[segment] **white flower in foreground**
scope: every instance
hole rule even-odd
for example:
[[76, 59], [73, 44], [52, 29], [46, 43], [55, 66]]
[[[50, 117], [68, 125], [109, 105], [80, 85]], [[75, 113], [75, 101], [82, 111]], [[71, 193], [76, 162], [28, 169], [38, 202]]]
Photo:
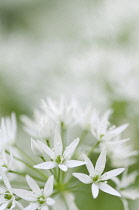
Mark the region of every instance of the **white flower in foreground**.
[[13, 190], [11, 187], [10, 183], [7, 177], [3, 171], [1, 169], [1, 174], [5, 185], [6, 187], [6, 188], [1, 186], [0, 189], [0, 210], [10, 209], [14, 209], [17, 205], [18, 209], [23, 209], [23, 206], [17, 201], [16, 200], [14, 195]]
[[26, 178], [26, 180], [28, 184], [32, 191], [25, 190], [21, 189], [13, 189], [14, 193], [18, 196], [27, 201], [32, 202], [23, 210], [34, 210], [38, 209], [43, 210], [49, 210], [49, 206], [50, 206], [54, 205], [55, 201], [54, 199], [49, 196], [53, 193], [53, 187], [54, 177], [52, 176], [48, 179], [43, 190], [40, 189], [38, 185], [35, 181], [35, 180], [31, 178], [31, 177], [27, 175]]
[[107, 193], [117, 196], [121, 196], [118, 192], [106, 183], [106, 181], [120, 174], [124, 171], [124, 168], [115, 169], [105, 173], [102, 175], [103, 172], [105, 167], [106, 159], [106, 152], [107, 151], [103, 150], [100, 155], [96, 163], [95, 169], [92, 163], [89, 158], [85, 155], [84, 156], [84, 161], [85, 159], [87, 169], [89, 173], [89, 175], [88, 175], [81, 173], [73, 173], [73, 177], [74, 176], [82, 182], [86, 184], [88, 184], [92, 183], [92, 194], [95, 199], [97, 197], [99, 193], [99, 189]]
[[72, 168], [86, 164], [85, 163], [84, 161], [72, 160], [70, 160], [79, 142], [79, 138], [75, 139], [68, 147], [67, 146], [64, 152], [63, 151], [63, 145], [61, 137], [59, 132], [57, 128], [56, 127], [54, 138], [54, 148], [52, 149], [50, 148], [42, 142], [41, 141], [37, 141], [37, 142], [40, 146], [43, 151], [51, 158], [51, 161], [48, 161], [34, 166], [35, 168], [44, 169], [50, 169], [54, 168], [58, 166], [62, 171], [67, 171], [69, 167], [70, 168]]
[[113, 139], [114, 139], [122, 133], [128, 126], [128, 124], [125, 124], [116, 128], [115, 127], [115, 126], [109, 128], [110, 123], [109, 122], [108, 120], [111, 113], [111, 110], [108, 110], [100, 119], [98, 114], [95, 109], [93, 115], [92, 120], [91, 131], [93, 136], [95, 136], [98, 140], [102, 141], [106, 141], [107, 142], [112, 140]]
[[12, 112], [11, 117], [6, 117], [1, 119], [0, 132], [0, 144], [2, 148], [6, 148], [5, 147], [13, 145], [15, 143], [16, 137], [17, 128], [16, 117], [14, 113], [13, 114]]

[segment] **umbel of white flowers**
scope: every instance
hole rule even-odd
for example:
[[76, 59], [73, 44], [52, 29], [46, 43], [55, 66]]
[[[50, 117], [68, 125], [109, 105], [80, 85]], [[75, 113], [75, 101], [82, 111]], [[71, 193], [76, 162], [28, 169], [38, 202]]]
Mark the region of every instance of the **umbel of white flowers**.
[[89, 173], [89, 175], [88, 175], [81, 173], [73, 173], [73, 177], [74, 176], [82, 182], [86, 184], [88, 184], [92, 183], [92, 194], [94, 198], [98, 198], [97, 197], [99, 193], [99, 189], [103, 191], [104, 192], [117, 196], [121, 197], [121, 195], [114, 189], [110, 186], [108, 185], [106, 181], [113, 178], [114, 177], [120, 174], [124, 171], [124, 168], [120, 168], [112, 170], [103, 174], [102, 176], [102, 174], [104, 170], [106, 162], [106, 150], [104, 149], [101, 153], [96, 163], [95, 169], [92, 163], [89, 158], [85, 155], [84, 156], [84, 161], [85, 159], [87, 169]]
[[35, 168], [42, 169], [52, 169], [58, 166], [61, 170], [66, 172], [69, 169], [67, 168], [72, 168], [86, 164], [85, 163], [84, 161], [72, 160], [70, 160], [76, 148], [79, 143], [79, 138], [75, 139], [68, 147], [67, 146], [64, 152], [63, 149], [63, 145], [61, 137], [59, 132], [57, 128], [56, 127], [54, 138], [54, 148], [52, 149], [50, 148], [42, 142], [41, 141], [37, 141], [37, 142], [42, 150], [51, 158], [51, 161], [44, 162], [34, 166]]

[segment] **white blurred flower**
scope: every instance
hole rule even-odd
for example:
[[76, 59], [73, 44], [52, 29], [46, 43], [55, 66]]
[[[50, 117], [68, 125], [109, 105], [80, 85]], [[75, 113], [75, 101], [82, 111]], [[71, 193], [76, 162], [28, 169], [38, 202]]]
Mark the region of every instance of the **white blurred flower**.
[[17, 128], [16, 117], [14, 113], [13, 114], [12, 112], [11, 117], [6, 117], [1, 119], [0, 132], [0, 142], [1, 148], [5, 148], [9, 146], [14, 145], [16, 138]]
[[63, 210], [67, 209], [67, 205], [68, 207], [68, 209], [71, 210], [78, 210], [78, 208], [75, 202], [75, 198], [73, 194], [69, 192], [63, 192], [61, 196], [61, 194], [56, 195], [55, 197], [55, 201], [56, 201], [53, 207], [53, 210], [57, 210], [58, 209]]
[[6, 188], [1, 186], [0, 189], [1, 194], [0, 197], [0, 208], [1, 210], [8, 209], [15, 209], [16, 205], [18, 208], [19, 209], [23, 209], [23, 207], [18, 201], [17, 202], [15, 197], [14, 194], [13, 189], [12, 189], [9, 181], [7, 177], [3, 171], [2, 170], [0, 171], [5, 185], [6, 187]]
[[31, 178], [31, 177], [27, 175], [26, 178], [26, 180], [28, 184], [32, 191], [25, 190], [21, 189], [13, 189], [13, 191], [15, 194], [23, 199], [28, 201], [31, 202], [28, 206], [23, 209], [28, 210], [34, 210], [38, 209], [43, 210], [49, 210], [49, 206], [50, 206], [54, 205], [55, 201], [54, 199], [50, 197], [53, 192], [54, 177], [52, 176], [48, 179], [43, 190], [40, 189], [38, 185], [35, 181], [35, 180]]
[[59, 102], [58, 104], [56, 101], [55, 101], [49, 98], [47, 98], [47, 102], [46, 103], [43, 99], [42, 102], [42, 108], [46, 114], [47, 115], [58, 125], [61, 125], [61, 123], [64, 123], [65, 126], [73, 126], [74, 124], [74, 101], [71, 101], [68, 105], [68, 103], [65, 98], [66, 97], [62, 97]]
[[106, 153], [105, 148], [101, 153], [96, 163], [95, 169], [92, 163], [89, 158], [85, 155], [84, 156], [84, 161], [85, 159], [87, 169], [89, 173], [89, 175], [88, 175], [81, 173], [73, 173], [73, 177], [74, 176], [82, 182], [86, 184], [88, 184], [92, 183], [92, 196], [96, 199], [99, 193], [99, 190], [101, 190], [105, 192], [116, 196], [121, 197], [121, 195], [114, 189], [106, 183], [106, 180], [112, 179], [114, 177], [120, 174], [124, 171], [124, 168], [120, 168], [112, 170], [103, 174], [102, 176], [102, 174], [104, 170], [106, 162]]
[[110, 122], [109, 124], [109, 120], [108, 120], [111, 113], [111, 110], [108, 110], [108, 111], [104, 113], [104, 115], [100, 118], [96, 110], [95, 109], [92, 117], [92, 122], [91, 129], [92, 135], [96, 137], [99, 141], [103, 141], [108, 142], [114, 139], [122, 133], [128, 126], [128, 124], [125, 124], [116, 128], [115, 127], [115, 126], [109, 128]]
[[53, 130], [53, 126], [52, 122], [48, 116], [49, 115], [47, 115], [42, 111], [36, 110], [34, 113], [34, 119], [30, 119], [29, 117], [23, 115], [22, 117], [21, 115], [21, 119], [24, 124], [24, 127], [25, 131], [33, 137], [38, 138], [45, 139], [49, 139], [51, 135]]
[[57, 128], [56, 127], [54, 138], [54, 149], [49, 148], [49, 147], [42, 142], [41, 141], [37, 141], [37, 142], [40, 146], [43, 151], [51, 158], [51, 161], [48, 161], [34, 166], [35, 168], [44, 169], [50, 169], [54, 168], [58, 166], [62, 171], [67, 171], [69, 167], [70, 168], [72, 168], [86, 164], [85, 163], [84, 161], [72, 160], [70, 160], [76, 148], [79, 143], [79, 138], [75, 139], [68, 147], [67, 146], [64, 152], [63, 149], [63, 145], [61, 137], [59, 132]]
[[43, 157], [43, 152], [39, 145], [36, 141], [31, 138], [31, 150], [33, 151], [34, 155], [35, 155], [39, 157]]

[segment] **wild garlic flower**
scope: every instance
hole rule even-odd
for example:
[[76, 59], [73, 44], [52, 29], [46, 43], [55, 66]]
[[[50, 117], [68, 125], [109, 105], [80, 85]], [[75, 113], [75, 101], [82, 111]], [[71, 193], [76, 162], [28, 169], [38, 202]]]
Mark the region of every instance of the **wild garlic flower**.
[[50, 157], [51, 161], [44, 162], [34, 166], [35, 168], [42, 169], [52, 169], [56, 167], [59, 167], [61, 170], [66, 172], [69, 169], [67, 168], [72, 168], [86, 164], [85, 163], [84, 161], [72, 160], [70, 160], [75, 150], [79, 143], [79, 138], [75, 139], [68, 147], [67, 146], [64, 152], [63, 149], [63, 145], [62, 140], [60, 134], [57, 127], [56, 129], [55, 129], [54, 142], [54, 148], [52, 149], [50, 148], [42, 142], [41, 141], [37, 141], [37, 142], [42, 150]]
[[44, 210], [49, 210], [49, 206], [50, 206], [54, 205], [55, 201], [54, 199], [50, 197], [52, 195], [53, 191], [54, 177], [52, 176], [50, 176], [46, 183], [44, 187], [44, 189], [40, 189], [40, 188], [37, 183], [36, 183], [34, 179], [27, 175], [26, 178], [26, 180], [28, 184], [32, 191], [25, 190], [19, 189], [13, 189], [13, 191], [16, 195], [25, 200], [31, 202], [28, 206], [23, 209], [26, 210], [37, 210], [35, 209]]
[[51, 120], [44, 112], [40, 110], [36, 110], [34, 113], [34, 119], [30, 119], [30, 118], [24, 115], [21, 116], [21, 119], [24, 124], [24, 129], [27, 133], [33, 137], [38, 138], [45, 139], [49, 139], [53, 131], [53, 124]]
[[49, 98], [47, 98], [47, 101], [42, 100], [42, 108], [43, 110], [50, 118], [51, 119], [58, 125], [60, 125], [62, 123], [66, 126], [72, 126], [75, 124], [72, 122], [76, 121], [74, 119], [74, 101], [70, 101], [72, 102], [69, 104], [67, 102], [65, 98], [66, 97], [62, 97], [60, 100], [60, 102], [58, 103], [53, 100]]
[[17, 128], [16, 117], [14, 113], [13, 114], [12, 112], [11, 117], [6, 117], [1, 119], [0, 130], [0, 144], [1, 148], [5, 148], [9, 146], [14, 145], [16, 138]]
[[114, 139], [122, 133], [128, 126], [128, 124], [125, 124], [116, 128], [115, 127], [115, 126], [109, 128], [110, 122], [109, 124], [109, 120], [108, 120], [111, 113], [111, 110], [108, 110], [108, 111], [104, 113], [104, 115], [100, 118], [96, 110], [95, 109], [92, 117], [92, 122], [91, 129], [92, 135], [98, 139], [99, 141], [103, 141], [108, 142]]
[[135, 182], [136, 178], [139, 174], [139, 172], [137, 171], [132, 172], [128, 174], [127, 175], [127, 171], [126, 169], [122, 175], [121, 179], [120, 179], [116, 177], [115, 176], [112, 180], [115, 182], [117, 190], [119, 191], [122, 197], [122, 198], [134, 200], [138, 198], [139, 198], [139, 190], [137, 188], [133, 187], [133, 185]]
[[99, 193], [99, 190], [101, 190], [109, 194], [110, 194], [121, 197], [121, 195], [114, 189], [110, 186], [108, 185], [106, 181], [113, 178], [114, 177], [120, 174], [124, 171], [124, 168], [120, 168], [112, 170], [103, 174], [102, 176], [102, 174], [104, 170], [106, 162], [106, 153], [105, 148], [101, 153], [96, 163], [95, 169], [92, 163], [89, 158], [85, 155], [84, 156], [84, 161], [86, 162], [86, 166], [89, 173], [89, 175], [88, 175], [81, 173], [73, 173], [73, 176], [80, 180], [82, 182], [86, 184], [88, 184], [92, 183], [92, 196], [96, 199]]
[[18, 207], [18, 209], [23, 209], [23, 206], [16, 200], [13, 190], [7, 177], [3, 171], [2, 169], [0, 172], [2, 176], [3, 181], [6, 187], [4, 187], [0, 186], [0, 208], [1, 210], [10, 209], [15, 209], [15, 207]]

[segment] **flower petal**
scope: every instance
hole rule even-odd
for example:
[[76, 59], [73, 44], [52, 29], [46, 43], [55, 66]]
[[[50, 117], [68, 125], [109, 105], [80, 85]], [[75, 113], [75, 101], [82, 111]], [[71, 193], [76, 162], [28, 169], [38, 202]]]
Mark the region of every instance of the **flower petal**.
[[45, 185], [44, 190], [44, 194], [47, 198], [48, 197], [52, 194], [53, 190], [54, 176], [52, 176], [54, 175], [50, 176]]
[[55, 152], [56, 156], [61, 155], [62, 155], [63, 150], [63, 146], [62, 141], [58, 128], [56, 127], [55, 131], [54, 140], [54, 144]]
[[95, 171], [96, 176], [97, 175], [101, 175], [104, 170], [106, 161], [106, 151], [107, 150], [103, 149], [99, 157], [98, 158], [97, 163], [96, 161]]
[[31, 138], [31, 149], [34, 154], [35, 155], [39, 157], [42, 157], [43, 155], [43, 153], [40, 147], [35, 140]]
[[41, 195], [41, 191], [38, 185], [34, 179], [27, 175], [26, 178], [26, 180], [29, 186], [35, 194], [40, 195]]
[[65, 160], [65, 164], [68, 168], [72, 168], [83, 165], [86, 163], [84, 161], [70, 160], [66, 161]]
[[51, 198], [47, 198], [46, 201], [47, 205], [50, 206], [54, 205], [55, 201], [55, 200]]
[[68, 167], [64, 164], [59, 164], [58, 166], [62, 171], [66, 172], [68, 169]]
[[84, 154], [83, 156], [84, 158], [85, 163], [86, 161], [86, 166], [88, 170], [88, 172], [89, 172], [91, 177], [93, 177], [95, 172], [94, 166], [93, 165], [90, 159]]
[[66, 151], [65, 149], [63, 156], [64, 154], [64, 159], [68, 159], [67, 160], [71, 158], [75, 150], [79, 143], [80, 139], [79, 138], [75, 139], [67, 148], [66, 146]]
[[36, 195], [31, 191], [19, 189], [12, 189], [12, 192], [18, 196], [19, 197], [25, 200], [30, 201], [36, 201], [36, 200], [38, 196]]
[[94, 199], [98, 197], [99, 191], [99, 189], [96, 183], [95, 185], [93, 182], [92, 187], [92, 194]]
[[105, 173], [101, 176], [101, 180], [107, 180], [119, 175], [120, 174], [126, 169], [123, 168], [117, 168], [119, 169], [115, 169]]
[[110, 194], [120, 197], [121, 197], [120, 193], [118, 192], [110, 186], [108, 184], [104, 183], [101, 183], [97, 184], [100, 190], [102, 190], [102, 191], [107, 193]]
[[24, 210], [34, 210], [38, 209], [39, 205], [39, 203], [33, 203], [24, 208]]
[[43, 169], [51, 169], [57, 166], [57, 164], [56, 163], [51, 161], [46, 161], [48, 162], [41, 163], [37, 165], [33, 166], [34, 168]]
[[81, 173], [73, 173], [72, 175], [78, 179], [82, 182], [86, 184], [88, 184], [92, 183], [92, 181], [91, 177], [85, 174]]
[[7, 188], [7, 189], [11, 190], [11, 186], [9, 181], [6, 175], [3, 171], [2, 168], [0, 171], [5, 185]]
[[52, 149], [47, 146], [47, 145], [42, 142], [43, 141], [38, 140], [37, 142], [38, 144], [45, 153], [52, 159], [56, 156], [55, 155]]

